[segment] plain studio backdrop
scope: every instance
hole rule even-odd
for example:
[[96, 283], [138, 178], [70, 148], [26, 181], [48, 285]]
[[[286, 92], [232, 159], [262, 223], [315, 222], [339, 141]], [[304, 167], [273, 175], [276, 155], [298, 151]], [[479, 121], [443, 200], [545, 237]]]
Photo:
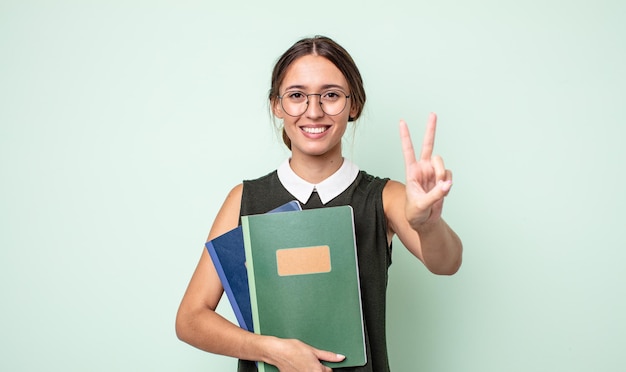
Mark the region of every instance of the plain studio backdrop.
[[[1, 1], [0, 9], [0, 371], [235, 371], [236, 360], [202, 352], [177, 340], [174, 330], [175, 314], [213, 220], [228, 191], [239, 182], [269, 173], [288, 155], [270, 121], [266, 98], [272, 66], [280, 54], [299, 38], [323, 33], [349, 49], [361, 70], [369, 97], [364, 115], [345, 139], [345, 155], [372, 174], [404, 181], [397, 121], [406, 119], [419, 149], [428, 112], [440, 114], [435, 150], [454, 172], [454, 185], [444, 207], [444, 217], [464, 239], [464, 266], [455, 277], [434, 276], [395, 240], [388, 293], [388, 339], [392, 370], [399, 372], [623, 371], [626, 339], [626, 247], [624, 210], [626, 94], [626, 3], [622, 1], [323, 1], [309, 2], [213, 1]], [[234, 321], [225, 297], [218, 310]]]

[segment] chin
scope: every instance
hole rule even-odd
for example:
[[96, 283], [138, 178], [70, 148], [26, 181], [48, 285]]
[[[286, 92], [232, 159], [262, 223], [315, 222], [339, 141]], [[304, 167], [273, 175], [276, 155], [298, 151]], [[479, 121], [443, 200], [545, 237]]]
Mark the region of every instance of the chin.
[[[327, 155], [333, 153], [337, 151], [337, 147], [339, 147], [339, 153], [341, 153], [341, 148], [340, 144], [332, 147], [326, 146], [310, 146], [298, 147], [298, 151], [305, 155], [312, 156], [320, 156]], [[293, 150], [293, 143], [292, 148]]]

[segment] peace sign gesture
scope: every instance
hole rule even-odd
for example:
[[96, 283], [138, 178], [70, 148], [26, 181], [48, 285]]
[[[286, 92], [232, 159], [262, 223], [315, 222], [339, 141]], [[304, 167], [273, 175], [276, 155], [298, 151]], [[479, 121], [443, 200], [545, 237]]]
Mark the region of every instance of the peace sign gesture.
[[429, 116], [419, 160], [416, 158], [407, 123], [402, 120], [400, 122], [400, 133], [405, 164], [406, 180], [406, 204], [405, 215], [413, 230], [426, 223], [436, 222], [441, 216], [444, 197], [449, 193], [452, 183], [452, 173], [444, 167], [443, 159], [439, 156], [432, 156], [433, 151], [437, 118], [433, 112]]

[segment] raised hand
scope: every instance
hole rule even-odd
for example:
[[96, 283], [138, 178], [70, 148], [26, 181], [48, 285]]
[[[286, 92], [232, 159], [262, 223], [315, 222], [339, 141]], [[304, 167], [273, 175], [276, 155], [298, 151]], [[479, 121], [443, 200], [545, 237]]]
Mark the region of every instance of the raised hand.
[[439, 156], [432, 156], [434, 146], [437, 118], [436, 114], [430, 113], [419, 159], [416, 158], [407, 123], [402, 120], [400, 122], [400, 134], [405, 164], [406, 180], [406, 217], [412, 227], [416, 230], [425, 224], [438, 221], [441, 216], [444, 197], [449, 193], [452, 183], [452, 173], [444, 167], [443, 159]]

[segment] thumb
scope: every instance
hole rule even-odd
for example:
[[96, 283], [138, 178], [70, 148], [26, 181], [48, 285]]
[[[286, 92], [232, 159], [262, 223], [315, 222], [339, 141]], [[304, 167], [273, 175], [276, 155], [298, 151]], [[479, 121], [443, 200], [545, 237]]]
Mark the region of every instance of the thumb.
[[333, 352], [316, 349], [314, 349], [314, 353], [318, 359], [318, 360], [322, 361], [333, 362], [340, 362], [344, 360], [345, 356], [341, 354], [333, 353]]

